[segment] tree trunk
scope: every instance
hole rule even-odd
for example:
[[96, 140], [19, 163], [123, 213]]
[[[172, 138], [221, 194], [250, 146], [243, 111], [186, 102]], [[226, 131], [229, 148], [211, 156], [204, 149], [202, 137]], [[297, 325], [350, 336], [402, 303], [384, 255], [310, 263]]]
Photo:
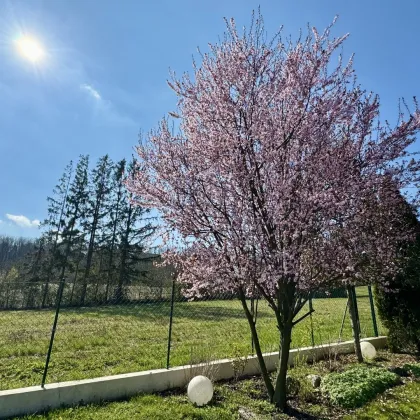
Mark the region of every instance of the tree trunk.
[[84, 307], [87, 291], [88, 281], [90, 273], [92, 262], [93, 253], [94, 247], [94, 238], [95, 232], [93, 231], [92, 235], [91, 233], [91, 238], [89, 242], [86, 263], [86, 265], [83, 278], [82, 279], [82, 284], [80, 301], [80, 305]]
[[111, 245], [109, 262], [108, 265], [108, 272], [106, 285], [105, 294], [105, 303], [108, 302], [109, 298], [108, 296], [109, 294], [109, 290], [111, 282], [113, 271], [112, 267], [113, 263], [113, 256], [114, 240], [113, 240]]
[[[103, 259], [103, 255], [104, 251], [102, 250], [100, 250], [100, 259], [99, 263], [98, 274], [96, 284], [95, 295], [94, 300], [96, 305], [97, 304], [101, 301], [100, 298], [98, 300], [98, 294], [100, 282], [101, 275], [102, 271]], [[102, 301], [101, 303], [103, 303]]]
[[274, 389], [265, 364], [264, 357], [263, 357], [259, 341], [258, 334], [256, 330], [255, 323], [251, 313], [250, 312], [247, 305], [246, 300], [244, 293], [241, 288], [239, 291], [239, 297], [241, 302], [247, 319], [250, 327], [253, 340], [257, 357], [261, 371], [266, 387], [270, 400], [273, 400]]
[[74, 292], [77, 281], [77, 280], [79, 269], [80, 264], [82, 256], [83, 241], [81, 241], [77, 258], [77, 262], [75, 271], [74, 278], [72, 286], [69, 304], [69, 306], [72, 306]]
[[118, 221], [121, 196], [120, 190], [118, 191], [116, 208], [115, 212], [116, 218], [113, 225], [112, 237], [111, 242], [109, 259], [108, 264], [108, 273], [106, 287], [105, 297], [105, 301], [108, 302], [109, 288], [112, 280], [112, 276], [114, 272], [113, 268], [114, 256], [114, 250], [116, 239]]
[[281, 346], [279, 353], [279, 362], [277, 376], [272, 402], [280, 409], [284, 411], [286, 407], [286, 396], [287, 398], [286, 380], [288, 365], [289, 354], [291, 342], [292, 324], [288, 322], [283, 328], [280, 332], [281, 336], [280, 342]]
[[84, 306], [87, 292], [87, 288], [90, 274], [95, 246], [96, 236], [96, 232], [98, 227], [100, 207], [101, 205], [101, 199], [97, 199], [97, 200], [92, 218], [92, 222], [89, 241], [86, 259], [86, 265], [82, 282], [81, 296], [81, 300], [80, 302], [81, 306]]
[[[42, 309], [46, 307], [47, 300], [49, 291], [49, 287], [56, 257], [57, 247], [58, 236], [58, 232], [57, 232], [50, 258], [51, 258], [48, 269], [43, 294], [41, 307]], [[61, 215], [60, 218], [62, 217]]]
[[363, 358], [361, 350], [360, 341], [360, 333], [359, 318], [356, 303], [356, 295], [354, 286], [347, 286], [347, 290], [349, 298], [349, 311], [351, 322], [354, 340], [356, 357], [359, 363], [363, 363]]
[[119, 278], [117, 286], [117, 289], [114, 295], [114, 301], [118, 303], [122, 303], [123, 297], [123, 286], [126, 282], [126, 276], [127, 278], [126, 269], [126, 264], [128, 256], [127, 245], [123, 245], [123, 248], [121, 252], [120, 269]]
[[118, 301], [123, 299], [123, 286], [127, 281], [127, 267], [126, 267], [129, 254], [130, 241], [129, 238], [131, 226], [132, 210], [131, 204], [129, 207], [127, 219], [125, 227], [125, 230], [121, 239], [121, 248], [120, 271], [118, 284], [116, 293], [114, 298]]
[[48, 294], [50, 281], [49, 275], [47, 275], [47, 278], [44, 287], [42, 301], [41, 305], [41, 309], [45, 308], [46, 306], [46, 302]]

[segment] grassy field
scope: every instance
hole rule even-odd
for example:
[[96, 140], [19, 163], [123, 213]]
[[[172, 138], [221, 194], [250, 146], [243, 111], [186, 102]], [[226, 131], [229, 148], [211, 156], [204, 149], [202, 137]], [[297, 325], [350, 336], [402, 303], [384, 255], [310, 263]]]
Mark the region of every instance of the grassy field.
[[[89, 378], [166, 367], [170, 303], [150, 303], [137, 305], [63, 309], [60, 314], [47, 382], [54, 382]], [[251, 342], [249, 328], [238, 301], [219, 300], [196, 302], [176, 302], [174, 311], [170, 365], [174, 366], [212, 360], [217, 358], [232, 357], [251, 353]], [[29, 311], [0, 311], [0, 390], [40, 384], [55, 311], [47, 310]], [[315, 344], [337, 341], [346, 304], [344, 297], [343, 298], [313, 299], [315, 312], [312, 318]], [[261, 301], [258, 308], [258, 328], [263, 351], [276, 351], [278, 344], [278, 332], [274, 318], [267, 306]], [[311, 345], [311, 320], [308, 316], [304, 321], [297, 325], [293, 334], [293, 348]], [[373, 335], [373, 331], [368, 297], [358, 299], [363, 337]], [[347, 315], [342, 339], [351, 339], [350, 321]]]

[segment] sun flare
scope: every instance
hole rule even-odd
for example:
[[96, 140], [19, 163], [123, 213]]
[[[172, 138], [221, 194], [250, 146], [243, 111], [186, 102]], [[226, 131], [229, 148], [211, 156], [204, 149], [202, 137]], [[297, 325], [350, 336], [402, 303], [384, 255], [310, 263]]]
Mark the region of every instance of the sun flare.
[[31, 37], [27, 36], [23, 36], [17, 40], [17, 48], [19, 53], [25, 58], [33, 63], [39, 62], [45, 56], [45, 52], [40, 43], [35, 39]]

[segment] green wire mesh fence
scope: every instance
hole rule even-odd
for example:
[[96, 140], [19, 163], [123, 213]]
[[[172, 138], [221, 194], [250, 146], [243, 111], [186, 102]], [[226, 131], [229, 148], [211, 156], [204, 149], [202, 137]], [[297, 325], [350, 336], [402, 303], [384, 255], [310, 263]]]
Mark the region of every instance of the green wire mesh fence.
[[[159, 287], [147, 287], [140, 285], [125, 286], [124, 290], [108, 289], [102, 284], [88, 285], [84, 298], [85, 306], [80, 306], [79, 298], [82, 289], [77, 285], [63, 282], [49, 283], [45, 296], [46, 285], [42, 283], [24, 283], [2, 284], [0, 292], [0, 390], [48, 383], [90, 378], [144, 370], [194, 364], [217, 359], [250, 355], [255, 352], [248, 324], [240, 301], [231, 295], [219, 295], [200, 300], [188, 301], [183, 297], [178, 285]], [[352, 331], [348, 312], [347, 295], [344, 290], [335, 290], [328, 293], [317, 293], [302, 310], [302, 315], [313, 309], [313, 313], [297, 325], [293, 330], [292, 344], [294, 348], [347, 340], [352, 339]], [[277, 351], [279, 344], [278, 331], [274, 315], [264, 300], [255, 298], [248, 302], [255, 318], [261, 346], [263, 352]], [[374, 336], [382, 332], [382, 326], [377, 325], [373, 300], [367, 287], [360, 287], [356, 289], [361, 337]]]

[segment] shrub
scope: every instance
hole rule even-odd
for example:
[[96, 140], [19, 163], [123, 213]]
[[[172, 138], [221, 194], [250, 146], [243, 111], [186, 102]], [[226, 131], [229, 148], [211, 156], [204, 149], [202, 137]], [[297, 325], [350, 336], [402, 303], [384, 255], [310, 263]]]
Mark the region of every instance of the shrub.
[[410, 372], [414, 377], [419, 378], [420, 378], [420, 363], [416, 363], [418, 364], [405, 364], [403, 368]]
[[400, 379], [396, 374], [390, 372], [383, 368], [373, 367], [369, 367], [364, 365], [360, 365], [341, 373], [331, 373], [325, 376], [321, 385], [321, 391], [328, 396], [332, 403], [346, 408], [354, 408], [359, 407], [372, 399], [378, 394], [399, 383]]
[[379, 314], [385, 326], [388, 330], [388, 345], [391, 351], [416, 351], [420, 352], [420, 307], [419, 303], [420, 289], [420, 224], [417, 219], [415, 211], [407, 204], [401, 219], [416, 232], [415, 242], [402, 244], [401, 249], [401, 258], [396, 262], [400, 265], [401, 271], [395, 278], [391, 280], [388, 287], [382, 287], [376, 286], [375, 291], [376, 301]]

